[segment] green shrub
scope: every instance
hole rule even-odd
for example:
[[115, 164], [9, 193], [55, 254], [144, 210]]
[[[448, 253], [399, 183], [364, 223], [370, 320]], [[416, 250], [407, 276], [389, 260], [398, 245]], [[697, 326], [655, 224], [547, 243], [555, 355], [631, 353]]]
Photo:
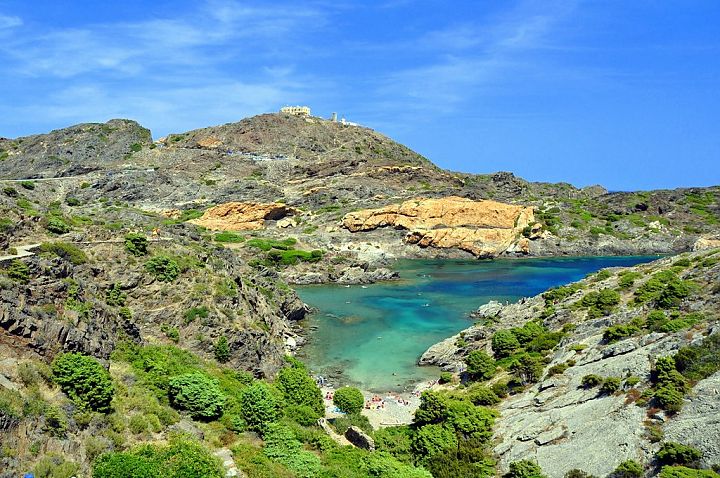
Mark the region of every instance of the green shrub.
[[35, 188], [35, 183], [31, 181], [21, 181], [20, 184], [24, 189], [30, 190], [34, 190]]
[[457, 437], [454, 430], [446, 425], [434, 424], [428, 424], [419, 428], [413, 437], [412, 444], [413, 453], [421, 457], [429, 457], [445, 451], [457, 449], [458, 445]]
[[485, 352], [480, 350], [476, 350], [469, 353], [465, 360], [467, 367], [467, 371], [473, 379], [484, 380], [488, 380], [494, 376], [497, 368], [494, 359]]
[[453, 374], [450, 372], [441, 372], [438, 381], [438, 383], [443, 384], [447, 384], [452, 382], [453, 380]]
[[681, 410], [684, 400], [684, 393], [672, 385], [664, 385], [657, 388], [654, 394], [654, 397], [657, 401], [660, 407], [669, 412], [675, 413]]
[[215, 234], [214, 239], [216, 242], [229, 243], [240, 243], [245, 242], [246, 238], [245, 237], [233, 232], [226, 231]]
[[511, 330], [500, 330], [493, 335], [492, 340], [492, 349], [496, 356], [501, 358], [510, 356], [512, 353], [520, 347], [520, 343]]
[[221, 336], [217, 341], [214, 346], [214, 353], [215, 357], [218, 362], [224, 363], [228, 361], [230, 357], [230, 350], [226, 336]]
[[142, 145], [139, 143], [133, 143], [130, 147], [130, 151], [133, 152], [138, 152], [142, 150]]
[[146, 270], [154, 276], [158, 280], [164, 282], [172, 282], [180, 275], [180, 269], [176, 261], [166, 256], [159, 255], [155, 256], [145, 263]]
[[381, 452], [387, 452], [402, 462], [410, 463], [413, 459], [412, 452], [412, 429], [408, 426], [390, 426], [392, 427], [381, 428], [374, 433], [374, 437], [377, 450]]
[[130, 233], [125, 236], [125, 249], [130, 253], [135, 256], [142, 256], [147, 254], [148, 250], [148, 240], [144, 234], [140, 233]]
[[290, 366], [282, 368], [278, 374], [276, 385], [281, 392], [286, 402], [290, 404], [307, 406], [315, 412], [316, 416], [315, 420], [320, 417], [324, 416], [325, 408], [321, 390], [317, 386], [306, 367], [296, 359], [289, 357], [288, 360]]
[[74, 197], [66, 197], [65, 199], [65, 203], [69, 206], [73, 207], [78, 206], [81, 204], [81, 201], [78, 199]]
[[263, 451], [264, 454], [273, 460], [282, 464], [295, 473], [298, 478], [314, 478], [319, 476], [322, 468], [319, 458], [310, 452], [303, 450], [301, 442], [297, 439], [292, 430], [282, 424], [268, 424], [267, 431], [264, 436], [265, 444]]
[[618, 286], [622, 289], [629, 289], [634, 283], [638, 279], [642, 277], [642, 274], [639, 272], [626, 270], [619, 273]]
[[21, 283], [25, 283], [29, 282], [30, 278], [30, 270], [29, 266], [20, 260], [14, 259], [10, 264], [5, 270], [8, 277], [12, 279]]
[[194, 419], [210, 420], [221, 417], [226, 398], [219, 388], [218, 381], [198, 372], [193, 372], [174, 377], [169, 382], [168, 394], [171, 405], [175, 408], [188, 411]]
[[571, 284], [569, 285], [552, 288], [541, 295], [545, 300], [547, 306], [552, 305], [557, 303], [565, 299], [573, 294], [583, 287], [579, 284]]
[[589, 474], [582, 470], [578, 469], [573, 469], [571, 470], [567, 471], [563, 478], [595, 478], [594, 476]]
[[421, 401], [419, 406], [414, 415], [414, 424], [418, 425], [429, 424], [435, 424], [440, 423], [446, 420], [448, 411], [449, 401], [448, 397], [444, 394], [436, 391], [427, 390], [421, 393]]
[[535, 355], [527, 353], [523, 353], [522, 355], [516, 356], [508, 368], [516, 375], [522, 385], [525, 385], [536, 382], [540, 379], [543, 369], [543, 363], [541, 358]]
[[636, 303], [654, 302], [656, 306], [664, 309], [677, 307], [684, 298], [688, 297], [695, 287], [693, 282], [680, 279], [674, 271], [670, 270], [665, 270], [656, 273], [635, 291], [635, 299]]
[[610, 477], [615, 478], [640, 478], [644, 475], [644, 471], [642, 465], [633, 460], [626, 460], [619, 465], [611, 474]]
[[44, 431], [48, 432], [51, 435], [57, 437], [65, 437], [68, 427], [67, 417], [64, 411], [54, 406], [51, 406], [46, 409], [44, 414], [45, 422]]
[[66, 242], [46, 242], [41, 244], [39, 250], [43, 253], [54, 255], [70, 262], [74, 265], [80, 265], [87, 262], [87, 256], [83, 251], [74, 245]]
[[495, 389], [495, 383], [493, 389], [482, 385], [474, 385], [467, 391], [466, 396], [469, 401], [476, 405], [485, 406], [491, 406], [500, 403], [501, 399]]
[[51, 366], [54, 381], [59, 385], [63, 392], [79, 406], [103, 413], [110, 412], [110, 404], [114, 393], [114, 389], [110, 375], [106, 369], [94, 358], [77, 353], [66, 353], [56, 356]]
[[676, 370], [689, 380], [698, 381], [708, 377], [720, 370], [720, 334], [713, 334], [704, 339], [700, 344], [681, 348], [674, 357], [674, 362]]
[[77, 464], [71, 461], [66, 461], [62, 458], [58, 456], [47, 456], [40, 459], [34, 466], [33, 470], [35, 478], [72, 478], [77, 474], [80, 468]]
[[594, 374], [589, 374], [582, 377], [581, 382], [581, 386], [585, 388], [591, 388], [595, 387], [599, 385], [603, 382], [603, 378], [598, 375]]
[[256, 382], [242, 390], [239, 399], [242, 415], [249, 428], [264, 434], [268, 429], [269, 425], [275, 422], [281, 417], [283, 403], [279, 392], [274, 391], [270, 386], [263, 382]]
[[614, 306], [618, 304], [620, 300], [620, 295], [614, 290], [608, 288], [604, 288], [599, 291], [588, 292], [579, 302], [580, 306], [588, 308], [589, 317], [594, 318], [605, 315], [609, 315], [612, 311]]
[[225, 474], [217, 458], [212, 455], [205, 447], [198, 443], [184, 439], [173, 439], [168, 446], [142, 445], [128, 452], [114, 452], [101, 455], [93, 465], [93, 478], [222, 478]]
[[245, 242], [246, 246], [257, 248], [263, 251], [267, 252], [273, 249], [282, 250], [288, 250], [292, 249], [297, 242], [297, 240], [293, 238], [287, 238], [281, 241], [266, 239], [258, 238], [254, 238], [256, 239], [251, 239]]
[[338, 433], [342, 435], [352, 426], [358, 427], [369, 434], [373, 434], [373, 429], [367, 417], [359, 412], [358, 413], [346, 414], [338, 417], [331, 420], [333, 427], [336, 431]]
[[677, 260], [671, 265], [674, 267], [688, 267], [691, 265], [690, 260], [686, 257]]
[[110, 306], [124, 306], [127, 298], [127, 293], [123, 292], [119, 284], [116, 283], [106, 290], [106, 303]]
[[602, 385], [601, 385], [599, 390], [601, 394], [611, 395], [620, 389], [621, 383], [621, 379], [618, 377], [606, 377], [603, 381]]
[[638, 327], [631, 323], [627, 324], [620, 324], [611, 326], [606, 329], [603, 334], [603, 339], [606, 343], [610, 344], [632, 336], [640, 331]]
[[333, 398], [333, 403], [338, 409], [344, 413], [349, 414], [359, 413], [364, 408], [364, 398], [360, 390], [354, 387], [342, 387], [335, 392]]
[[523, 460], [519, 461], [513, 462], [509, 464], [509, 472], [502, 476], [504, 478], [545, 478], [539, 465], [533, 461], [527, 460]]
[[657, 452], [656, 456], [659, 462], [664, 465], [693, 465], [702, 458], [703, 453], [699, 450], [695, 448], [675, 442], [667, 442], [662, 445], [661, 449]]
[[490, 438], [492, 433], [492, 427], [497, 414], [496, 412], [484, 407], [479, 407], [474, 405], [468, 401], [452, 399], [448, 403], [446, 423], [454, 429], [457, 435], [467, 439], [473, 439], [483, 443], [487, 442]]
[[49, 231], [56, 234], [65, 234], [71, 230], [70, 226], [61, 218], [56, 216], [48, 217], [47, 223], [45, 227]]
[[207, 318], [209, 314], [209, 309], [205, 306], [201, 306], [199, 307], [194, 307], [186, 311], [184, 315], [184, 321], [185, 325], [192, 323], [195, 319], [200, 318]]
[[719, 474], [712, 470], [699, 469], [695, 469], [682, 466], [663, 466], [659, 475], [660, 478], [720, 478], [720, 474]]
[[20, 197], [18, 192], [15, 188], [8, 186], [3, 188], [3, 193], [9, 197], [14, 198]]

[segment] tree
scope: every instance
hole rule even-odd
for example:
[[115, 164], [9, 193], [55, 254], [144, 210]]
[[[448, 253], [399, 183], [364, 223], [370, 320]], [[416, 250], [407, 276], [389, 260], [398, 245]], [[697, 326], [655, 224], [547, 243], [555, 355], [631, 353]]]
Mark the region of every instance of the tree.
[[449, 401], [447, 396], [440, 392], [427, 390], [421, 393], [421, 402], [418, 408], [415, 412], [414, 421], [415, 425], [434, 424], [441, 423], [447, 419]]
[[493, 377], [496, 371], [496, 365], [494, 359], [485, 352], [480, 350], [476, 350], [469, 353], [465, 360], [467, 367], [467, 371], [473, 379], [487, 380]]
[[535, 356], [527, 353], [525, 353], [513, 361], [509, 368], [513, 372], [514, 372], [521, 382], [524, 385], [538, 381], [542, 375], [543, 365], [541, 358]]
[[341, 412], [348, 414], [353, 414], [360, 413], [364, 406], [364, 398], [360, 390], [354, 387], [343, 387], [336, 391], [333, 398], [333, 403]]
[[242, 390], [239, 399], [242, 415], [247, 424], [250, 429], [263, 433], [267, 431], [269, 425], [277, 421], [282, 416], [282, 400], [278, 392], [272, 390], [268, 384], [259, 381], [250, 385]]
[[509, 330], [500, 330], [493, 335], [492, 340], [492, 349], [496, 356], [502, 358], [510, 355], [521, 346], [515, 335]]
[[171, 405], [178, 409], [188, 411], [193, 418], [198, 419], [211, 420], [217, 418], [222, 415], [226, 398], [220, 389], [217, 381], [199, 372], [194, 372], [176, 376], [169, 381], [168, 394]]
[[214, 347], [214, 353], [215, 357], [218, 362], [224, 363], [228, 361], [230, 357], [230, 350], [226, 336], [221, 336], [215, 344]]
[[288, 403], [300, 406], [309, 406], [317, 415], [316, 419], [324, 415], [325, 409], [321, 391], [317, 386], [314, 380], [310, 376], [306, 367], [300, 361], [290, 358], [290, 367], [285, 367], [278, 373], [277, 384], [278, 389], [282, 392], [285, 399]]
[[65, 353], [57, 356], [51, 366], [54, 381], [59, 385], [63, 392], [81, 407], [104, 413], [111, 411], [110, 404], [114, 393], [114, 389], [110, 375], [106, 369], [94, 358], [77, 353]]
[[469, 402], [464, 400], [450, 400], [448, 405], [447, 418], [447, 424], [453, 427], [457, 433], [467, 439], [472, 438], [484, 443], [489, 439], [492, 433], [492, 427], [497, 413], [487, 408], [476, 406]]

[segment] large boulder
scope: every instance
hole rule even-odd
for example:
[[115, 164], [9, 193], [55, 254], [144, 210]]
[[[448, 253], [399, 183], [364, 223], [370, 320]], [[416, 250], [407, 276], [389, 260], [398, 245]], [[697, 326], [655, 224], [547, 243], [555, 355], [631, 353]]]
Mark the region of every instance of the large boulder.
[[375, 444], [373, 438], [368, 435], [363, 431], [359, 428], [355, 426], [350, 426], [345, 433], [345, 438], [356, 447], [372, 451], [376, 450], [375, 449]]
[[235, 231], [264, 229], [266, 220], [277, 220], [297, 213], [298, 211], [281, 203], [230, 202], [210, 208], [199, 218], [189, 221], [194, 224], [213, 230], [222, 230]]

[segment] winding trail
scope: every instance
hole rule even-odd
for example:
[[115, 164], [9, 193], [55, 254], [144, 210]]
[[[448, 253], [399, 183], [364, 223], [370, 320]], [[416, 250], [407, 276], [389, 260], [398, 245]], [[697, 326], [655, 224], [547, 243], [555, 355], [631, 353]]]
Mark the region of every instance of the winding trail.
[[0, 256], [0, 262], [3, 262], [20, 258], [27, 257], [34, 255], [35, 253], [30, 250], [39, 248], [41, 244], [30, 244], [28, 245], [16, 246], [17, 254], [15, 254]]

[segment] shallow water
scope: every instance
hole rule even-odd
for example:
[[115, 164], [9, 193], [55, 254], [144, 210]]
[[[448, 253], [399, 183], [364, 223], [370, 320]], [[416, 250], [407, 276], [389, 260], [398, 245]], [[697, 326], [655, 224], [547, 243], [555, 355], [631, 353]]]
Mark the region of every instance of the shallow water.
[[371, 391], [402, 390], [420, 381], [436, 378], [439, 372], [434, 367], [416, 367], [416, 361], [429, 346], [459, 332], [473, 323], [468, 314], [490, 300], [511, 301], [535, 295], [551, 287], [579, 280], [589, 273], [607, 267], [632, 265], [653, 260], [658, 256], [630, 256], [478, 261], [434, 260], [399, 260], [394, 266], [400, 273], [401, 281], [361, 286], [329, 285], [298, 287], [297, 291], [304, 302], [319, 310], [309, 318], [309, 325], [318, 327], [309, 334], [310, 343], [302, 349], [299, 355], [315, 372], [325, 375], [341, 372], [343, 384], [354, 384]]

